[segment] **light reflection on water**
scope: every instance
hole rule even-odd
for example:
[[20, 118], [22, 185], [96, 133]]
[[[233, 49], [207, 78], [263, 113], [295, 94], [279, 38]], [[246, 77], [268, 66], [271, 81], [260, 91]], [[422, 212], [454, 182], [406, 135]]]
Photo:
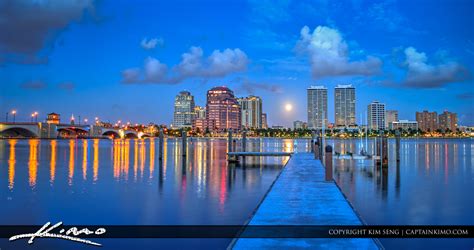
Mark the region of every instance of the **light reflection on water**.
[[[273, 158], [250, 158], [240, 164], [228, 164], [226, 160], [227, 144], [224, 139], [201, 139], [191, 138], [187, 150], [187, 160], [183, 161], [180, 139], [164, 139], [163, 158], [159, 159], [158, 151], [159, 143], [157, 139], [129, 140], [0, 140], [0, 192], [3, 202], [0, 212], [10, 215], [2, 219], [2, 224], [42, 224], [47, 221], [64, 221], [70, 224], [135, 224], [139, 225], [176, 224], [242, 224], [250, 215], [286, 161], [287, 157]], [[334, 164], [334, 177], [344, 193], [367, 224], [417, 225], [474, 225], [474, 198], [470, 193], [474, 188], [474, 146], [471, 139], [402, 139], [400, 163], [395, 162], [394, 140], [389, 140], [389, 168], [375, 168], [372, 162], [335, 159]], [[309, 150], [309, 140], [273, 139], [249, 139], [247, 151], [268, 151], [305, 152]], [[473, 239], [455, 240], [415, 239], [411, 240], [381, 239], [387, 249], [411, 248], [464, 247], [473, 245]], [[345, 153], [349, 152], [358, 153], [362, 147], [370, 153], [374, 151], [373, 140], [330, 140], [326, 143], [333, 145], [336, 152]], [[224, 248], [229, 241], [217, 241], [203, 246]], [[181, 247], [189, 247], [197, 242], [180, 241]], [[79, 213], [75, 210], [80, 207], [89, 207], [88, 213]], [[108, 246], [122, 246], [125, 242], [115, 245], [111, 239]], [[35, 215], [30, 212], [31, 206], [37, 209]], [[168, 246], [176, 246], [177, 242], [173, 240]]]

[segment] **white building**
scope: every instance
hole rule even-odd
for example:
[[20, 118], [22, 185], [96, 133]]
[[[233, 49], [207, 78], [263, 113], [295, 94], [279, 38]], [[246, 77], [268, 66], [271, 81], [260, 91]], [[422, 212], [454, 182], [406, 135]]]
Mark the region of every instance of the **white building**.
[[368, 105], [368, 125], [369, 129], [377, 130], [381, 129], [385, 129], [385, 104], [381, 103], [377, 101], [374, 101]]
[[327, 127], [327, 89], [323, 86], [312, 86], [307, 89], [307, 101], [308, 123], [308, 127], [311, 129], [320, 129], [323, 127]]
[[338, 85], [335, 89], [334, 97], [335, 111], [335, 127], [347, 127], [356, 125], [356, 101], [355, 88], [351, 85]]
[[195, 105], [194, 98], [189, 91], [182, 91], [175, 97], [174, 110], [174, 114], [173, 119], [172, 128], [179, 128], [192, 127], [193, 122], [195, 115], [195, 109], [194, 111]]
[[243, 128], [262, 128], [262, 98], [255, 96], [248, 96], [250, 97], [238, 98], [239, 104], [241, 108], [241, 124]]
[[389, 128], [392, 129], [396, 130], [399, 129], [406, 130], [410, 129], [414, 130], [418, 130], [418, 124], [416, 121], [402, 120], [397, 120], [399, 121], [391, 122]]

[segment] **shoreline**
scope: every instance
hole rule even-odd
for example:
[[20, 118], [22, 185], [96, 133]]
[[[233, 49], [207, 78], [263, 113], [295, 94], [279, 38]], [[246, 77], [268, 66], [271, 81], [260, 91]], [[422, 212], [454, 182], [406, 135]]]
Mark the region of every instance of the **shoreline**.
[[[99, 137], [72, 138], [23, 138], [25, 137], [19, 138], [12, 137], [10, 138], [0, 138], [0, 140], [50, 140], [97, 140], [95, 139], [104, 140], [143, 140], [151, 138], [160, 138], [158, 137], [149, 137], [138, 139], [140, 138], [122, 138], [124, 139], [119, 138], [115, 139]], [[473, 139], [473, 136], [468, 136], [466, 137], [401, 137], [401, 139]], [[311, 140], [311, 137], [255, 137], [247, 136], [246, 139], [306, 139]], [[228, 139], [227, 136], [203, 137], [199, 137], [189, 136], [186, 138], [199, 139]], [[324, 137], [326, 139], [337, 139], [342, 140], [361, 139], [361, 137]], [[169, 139], [179, 139], [183, 137], [169, 136], [171, 137], [163, 137]], [[378, 138], [378, 136], [371, 136], [373, 137], [368, 137], [369, 139]], [[241, 139], [241, 136], [237, 136], [233, 139]], [[388, 137], [388, 139], [395, 139], [395, 137]], [[362, 137], [364, 139], [366, 137]]]

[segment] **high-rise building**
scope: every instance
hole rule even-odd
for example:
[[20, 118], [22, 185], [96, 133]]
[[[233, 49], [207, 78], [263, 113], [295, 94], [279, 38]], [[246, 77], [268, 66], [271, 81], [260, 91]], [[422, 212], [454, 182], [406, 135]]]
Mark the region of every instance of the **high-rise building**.
[[385, 121], [385, 128], [390, 128], [390, 124], [393, 122], [399, 121], [398, 120], [398, 111], [396, 110], [386, 110]]
[[368, 115], [368, 128], [374, 130], [385, 129], [385, 104], [381, 103], [377, 101], [374, 101], [368, 105], [368, 111], [367, 109]]
[[345, 127], [354, 126], [356, 123], [356, 101], [355, 88], [351, 85], [338, 85], [335, 89], [334, 97], [335, 105], [335, 127]]
[[255, 96], [250, 96], [248, 97], [238, 98], [238, 101], [241, 108], [241, 123], [242, 127], [246, 128], [250, 128], [257, 129], [262, 127], [262, 98]]
[[194, 109], [195, 107], [194, 98], [189, 91], [182, 91], [175, 97], [174, 110], [174, 117], [173, 119], [172, 128], [179, 128], [192, 127], [193, 122], [195, 114]]
[[312, 86], [307, 89], [307, 107], [308, 121], [308, 125], [310, 129], [320, 129], [327, 126], [327, 122], [328, 118], [327, 113], [327, 89], [323, 86]]
[[214, 129], [218, 130], [231, 129], [236, 130], [240, 130], [241, 126], [241, 111], [240, 106], [237, 100], [234, 95], [233, 91], [226, 87], [214, 87], [207, 92], [206, 116], [207, 124], [214, 124]]
[[416, 121], [418, 122], [418, 126], [420, 130], [425, 131], [430, 131], [432, 132], [437, 130], [438, 128], [438, 116], [436, 112], [430, 112], [425, 110], [422, 112], [416, 112]]
[[206, 109], [203, 107], [199, 106], [195, 106], [194, 110], [195, 114], [195, 119], [205, 119], [206, 115]]
[[444, 111], [443, 113], [438, 116], [439, 124], [439, 129], [446, 130], [448, 129], [452, 131], [456, 131], [458, 125], [457, 124], [457, 114], [452, 112]]
[[267, 119], [267, 115], [266, 113], [262, 113], [261, 119], [262, 123], [262, 129], [267, 129], [268, 127]]

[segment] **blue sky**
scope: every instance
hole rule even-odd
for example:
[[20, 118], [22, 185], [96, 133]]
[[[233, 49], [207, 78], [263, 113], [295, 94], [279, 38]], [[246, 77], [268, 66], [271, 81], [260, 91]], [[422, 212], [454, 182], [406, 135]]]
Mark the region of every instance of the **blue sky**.
[[[17, 120], [27, 120], [31, 112], [38, 111], [41, 119], [48, 112], [59, 112], [65, 119], [72, 114], [92, 120], [96, 116], [103, 120], [169, 124], [172, 118], [174, 96], [181, 90], [189, 90], [195, 97], [197, 105], [205, 105], [206, 91], [215, 86], [228, 85], [239, 97], [253, 94], [262, 96], [264, 112], [268, 113], [270, 125], [290, 125], [295, 120], [306, 120], [306, 88], [312, 85], [326, 85], [329, 89], [329, 119], [334, 121], [333, 88], [338, 84], [353, 84], [356, 88], [358, 121], [370, 102], [376, 100], [386, 103], [388, 109], [398, 109], [400, 119], [414, 119], [416, 111], [425, 109], [440, 112], [447, 110], [458, 113], [461, 125], [474, 125], [474, 88], [472, 75], [474, 67], [474, 19], [471, 14], [474, 9], [472, 1], [277, 1], [39, 1], [0, 1], [0, 110], [4, 114], [13, 109], [18, 110]], [[294, 105], [293, 112], [286, 112], [283, 107], [287, 102]]]

